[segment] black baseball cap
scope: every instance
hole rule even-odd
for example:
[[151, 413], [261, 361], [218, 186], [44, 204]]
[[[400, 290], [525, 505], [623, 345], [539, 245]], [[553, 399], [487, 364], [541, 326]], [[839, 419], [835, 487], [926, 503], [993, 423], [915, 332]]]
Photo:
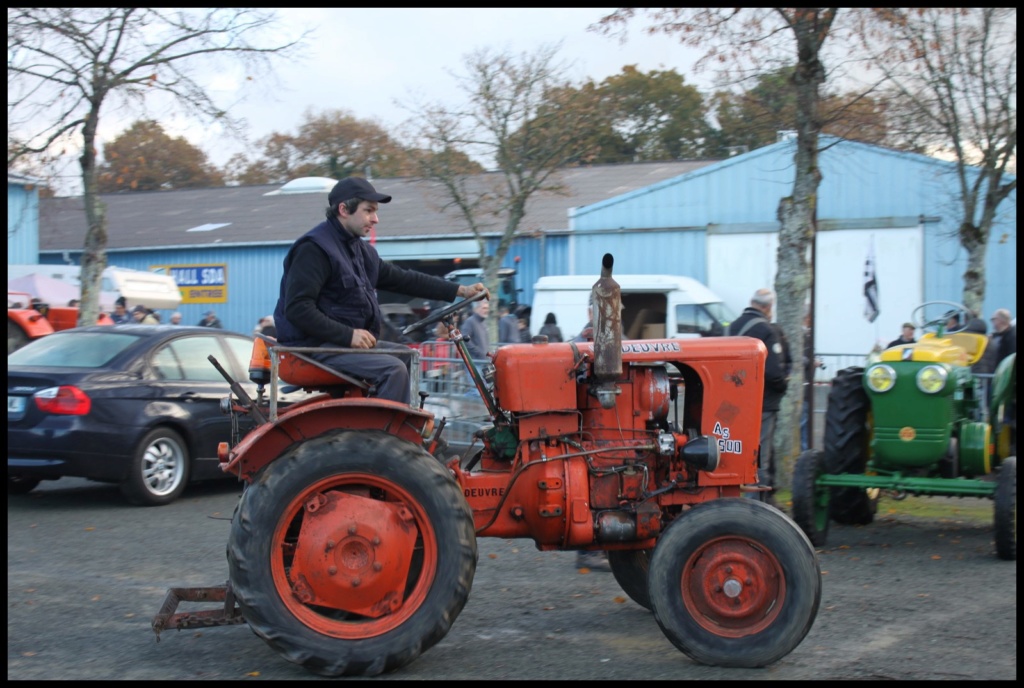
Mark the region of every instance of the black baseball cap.
[[329, 194], [328, 203], [332, 206], [338, 203], [354, 198], [382, 203], [390, 203], [392, 196], [378, 193], [366, 179], [358, 177], [347, 177], [337, 182]]

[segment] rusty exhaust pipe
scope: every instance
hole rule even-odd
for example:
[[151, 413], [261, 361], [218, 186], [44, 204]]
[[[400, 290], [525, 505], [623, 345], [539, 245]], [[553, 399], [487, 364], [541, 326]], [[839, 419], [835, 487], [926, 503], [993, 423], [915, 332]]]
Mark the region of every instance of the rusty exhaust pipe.
[[603, 408], [609, 409], [615, 406], [614, 396], [620, 392], [615, 382], [622, 376], [622, 350], [621, 290], [617, 282], [612, 278], [613, 256], [605, 253], [602, 260], [601, 278], [592, 287], [592, 295], [594, 322], [594, 376], [598, 383], [596, 390], [597, 396]]

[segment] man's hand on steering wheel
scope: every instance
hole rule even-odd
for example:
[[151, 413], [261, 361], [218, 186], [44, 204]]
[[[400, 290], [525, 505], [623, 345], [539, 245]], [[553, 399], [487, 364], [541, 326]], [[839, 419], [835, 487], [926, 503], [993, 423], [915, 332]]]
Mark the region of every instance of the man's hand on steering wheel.
[[483, 283], [478, 283], [471, 285], [460, 285], [456, 296], [467, 299], [477, 294], [482, 292], [486, 293], [485, 298], [490, 299], [490, 296], [488, 291]]

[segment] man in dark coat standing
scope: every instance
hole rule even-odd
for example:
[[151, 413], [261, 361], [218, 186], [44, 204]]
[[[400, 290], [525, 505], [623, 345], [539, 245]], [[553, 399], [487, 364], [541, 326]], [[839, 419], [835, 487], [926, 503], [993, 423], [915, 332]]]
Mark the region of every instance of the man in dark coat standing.
[[489, 313], [489, 303], [485, 301], [479, 301], [473, 304], [473, 311], [463, 323], [460, 329], [466, 340], [466, 344], [472, 359], [478, 361], [485, 362], [490, 349], [489, 334], [487, 330], [487, 320]]
[[409, 350], [404, 345], [379, 340], [383, 319], [376, 293], [377, 288], [419, 298], [452, 302], [458, 297], [468, 298], [486, 290], [483, 284], [461, 285], [428, 274], [403, 269], [383, 261], [372, 244], [362, 240], [371, 234], [378, 223], [378, 204], [391, 202], [391, 196], [379, 193], [363, 178], [349, 177], [339, 181], [328, 195], [327, 219], [296, 240], [285, 258], [279, 298], [274, 314], [278, 341], [284, 346], [377, 349], [381, 354], [339, 353], [313, 354], [314, 358], [337, 370], [371, 383], [376, 397], [409, 404], [411, 395], [409, 361], [386, 352], [394, 349]]
[[[773, 449], [773, 439], [781, 400], [787, 390], [788, 382], [785, 359], [786, 351], [777, 330], [771, 323], [775, 299], [774, 291], [763, 288], [756, 290], [749, 305], [737, 319], [730, 324], [728, 335], [733, 336], [748, 336], [763, 340], [767, 350], [759, 453], [758, 458], [758, 484], [775, 489], [777, 470]], [[766, 501], [776, 507], [774, 498], [769, 491]]]

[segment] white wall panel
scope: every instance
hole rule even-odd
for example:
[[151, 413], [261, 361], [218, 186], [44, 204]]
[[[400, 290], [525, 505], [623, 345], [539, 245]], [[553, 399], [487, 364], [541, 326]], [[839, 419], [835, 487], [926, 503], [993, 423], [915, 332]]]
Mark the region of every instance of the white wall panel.
[[[902, 323], [908, 320], [914, 308], [923, 301], [922, 230], [921, 225], [909, 228], [862, 229], [819, 231], [817, 236], [815, 301], [816, 347], [817, 352], [847, 354], [868, 353], [877, 342], [883, 346], [900, 334]], [[751, 233], [747, 234], [714, 234], [708, 236], [708, 253], [709, 287], [718, 294], [738, 313], [749, 304], [750, 297], [756, 289], [766, 286], [773, 288], [777, 263], [778, 233]], [[875, 243], [876, 276], [879, 292], [880, 314], [873, 324], [864, 319], [863, 272], [871, 237]]]

